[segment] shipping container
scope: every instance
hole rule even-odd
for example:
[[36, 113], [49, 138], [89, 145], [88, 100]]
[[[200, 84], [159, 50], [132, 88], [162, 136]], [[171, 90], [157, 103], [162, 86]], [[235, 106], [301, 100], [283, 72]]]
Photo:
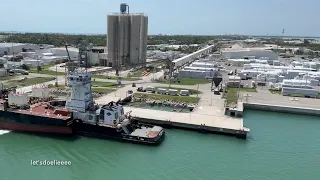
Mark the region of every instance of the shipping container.
[[302, 95], [306, 97], [312, 97], [314, 98], [318, 97], [319, 91], [315, 89], [309, 89], [299, 88], [283, 87], [282, 90], [282, 94], [285, 95], [299, 96]]
[[27, 94], [9, 94], [8, 97], [8, 101], [9, 105], [16, 105], [20, 106], [22, 105], [26, 105], [28, 104], [29, 96], [28, 98]]

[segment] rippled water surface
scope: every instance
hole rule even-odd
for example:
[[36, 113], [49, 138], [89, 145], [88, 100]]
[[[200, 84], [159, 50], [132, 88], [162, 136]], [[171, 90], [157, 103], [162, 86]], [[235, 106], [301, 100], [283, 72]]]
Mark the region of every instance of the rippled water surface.
[[[225, 136], [206, 134], [180, 130], [167, 130], [166, 139], [159, 147], [153, 147], [112, 141], [83, 138], [62, 140], [57, 138], [45, 137], [1, 131], [0, 132], [0, 179], [21, 180], [19, 179], [48, 180], [99, 180], [103, 179], [116, 180], [120, 179], [155, 180], [198, 180], [202, 179], [207, 180], [215, 179], [222, 180], [233, 180], [237, 179], [254, 180], [312, 180], [319, 179], [320, 175], [320, 119], [316, 117], [292, 115], [257, 111], [245, 111], [245, 125], [251, 129], [251, 133], [247, 141]], [[67, 160], [72, 162], [71, 166], [31, 166], [31, 160]]]

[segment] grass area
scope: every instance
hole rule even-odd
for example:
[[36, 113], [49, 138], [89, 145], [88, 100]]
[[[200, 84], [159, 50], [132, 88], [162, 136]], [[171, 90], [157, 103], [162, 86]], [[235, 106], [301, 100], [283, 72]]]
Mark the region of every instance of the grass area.
[[198, 102], [200, 98], [184, 96], [175, 96], [165, 95], [155, 94], [139, 93], [134, 93], [133, 96], [139, 98], [146, 98], [154, 100], [168, 100], [178, 102], [197, 103]]
[[[250, 88], [240, 88], [240, 91], [243, 92], [257, 92], [256, 89]], [[229, 89], [234, 89], [239, 90], [239, 88], [231, 88]]]
[[118, 89], [112, 88], [105, 88], [97, 87], [93, 87], [92, 90], [92, 92], [98, 93], [102, 93], [107, 94], [112, 92]]
[[124, 85], [118, 85], [117, 83], [109, 82], [91, 81], [93, 82], [91, 82], [92, 86], [93, 89], [98, 88], [102, 88], [109, 89], [107, 88], [111, 89], [111, 88], [115, 89], [124, 87]]
[[[50, 64], [50, 65], [41, 66], [42, 70], [38, 72], [37, 68], [31, 68], [29, 71], [28, 69], [29, 73], [45, 74], [50, 75], [57, 75], [62, 76], [60, 75], [65, 75], [65, 72], [59, 72], [53, 71], [49, 69], [50, 67], [55, 66], [54, 64]], [[117, 80], [120, 78], [116, 76], [97, 75], [93, 75], [92, 78], [103, 79]], [[122, 80], [129, 81], [134, 81], [139, 80], [138, 78], [124, 77], [120, 77], [121, 81]]]
[[[92, 81], [92, 92], [99, 93], [103, 93], [105, 94], [110, 93], [115, 91], [119, 88], [123, 87], [123, 85], [120, 85], [120, 86], [115, 83], [109, 82]], [[65, 87], [65, 85], [59, 85], [57, 86], [52, 86], [49, 88], [57, 88], [64, 89]]]
[[48, 69], [51, 67], [56, 65], [54, 64], [48, 64], [50, 65], [45, 65], [41, 66], [41, 71], [39, 71], [39, 73], [38, 72], [38, 71], [37, 67], [33, 68], [30, 68], [28, 71], [29, 73], [45, 74], [50, 75], [65, 75], [65, 73], [63, 72], [58, 72], [50, 70]]
[[[205, 84], [210, 83], [213, 81], [206, 79], [201, 79], [185, 78], [180, 78], [179, 81], [180, 79], [180, 83], [178, 82], [171, 82], [171, 83], [171, 84], [186, 85], [190, 85]], [[169, 81], [164, 81], [166, 82], [160, 82], [163, 84], [168, 84], [170, 83]]]
[[28, 86], [32, 85], [39, 84], [54, 80], [56, 78], [52, 77], [37, 77], [33, 78], [28, 78], [21, 80], [13, 80], [9, 82], [9, 81], [5, 83], [4, 84], [5, 87], [11, 87], [15, 86], [19, 87]]
[[273, 94], [281, 94], [281, 90], [269, 89], [269, 91]]
[[0, 81], [4, 81], [8, 80], [19, 77], [21, 75], [17, 75], [13, 76], [6, 76], [0, 77]]
[[133, 72], [130, 72], [129, 78], [130, 77], [141, 77], [143, 72], [147, 70], [144, 69], [140, 69]]
[[43, 74], [52, 75], [59, 75], [57, 76], [65, 75], [65, 73], [63, 72], [58, 72], [47, 69], [43, 69], [38, 73], [37, 69], [33, 69], [35, 68], [28, 70], [30, 74], [31, 73]]
[[[181, 90], [188, 90], [190, 95], [196, 94], [200, 94], [203, 93], [194, 89], [179, 88], [173, 87], [169, 87], [171, 88], [170, 89], [174, 89], [178, 91], [179, 94]], [[157, 91], [158, 88], [162, 88], [168, 90], [169, 88], [167, 87], [162, 87], [164, 86], [160, 87], [159, 86], [155, 87]]]
[[[92, 78], [103, 79], [118, 80], [119, 78], [119, 77], [115, 76], [98, 75], [93, 75]], [[139, 78], [129, 77], [120, 77], [120, 79], [120, 80], [129, 81], [135, 81], [139, 80]]]
[[[235, 106], [237, 104], [238, 98], [238, 94], [239, 88], [229, 88], [227, 89], [226, 100], [227, 106]], [[243, 92], [257, 92], [256, 89], [248, 88], [240, 88], [240, 91]]]
[[[92, 83], [91, 83], [94, 89], [95, 88], [119, 88], [123, 87], [123, 85], [119, 85], [115, 83], [111, 82], [106, 82], [96, 81], [92, 81]], [[61, 84], [57, 86], [53, 86], [50, 88], [65, 88], [65, 85], [61, 85]]]
[[96, 81], [92, 81], [91, 83], [93, 87], [106, 87], [117, 86], [117, 84], [112, 82], [104, 82]]

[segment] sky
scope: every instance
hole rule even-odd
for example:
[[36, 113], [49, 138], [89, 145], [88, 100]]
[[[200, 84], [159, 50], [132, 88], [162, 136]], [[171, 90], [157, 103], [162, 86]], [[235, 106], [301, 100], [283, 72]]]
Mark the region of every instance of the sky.
[[175, 35], [179, 34], [206, 35], [221, 35], [228, 34], [281, 36], [283, 28], [285, 29], [284, 36], [320, 36], [320, 25], [319, 21], [320, 13], [320, 0], [306, 0], [302, 1], [294, 0], [119, 0], [11, 0], [0, 0], [0, 31], [35, 32], [71, 33], [92, 34], [107, 34], [107, 14], [120, 11], [120, 3], [127, 3], [130, 7], [130, 12], [135, 13], [145, 13], [149, 17], [148, 35], [162, 34]]

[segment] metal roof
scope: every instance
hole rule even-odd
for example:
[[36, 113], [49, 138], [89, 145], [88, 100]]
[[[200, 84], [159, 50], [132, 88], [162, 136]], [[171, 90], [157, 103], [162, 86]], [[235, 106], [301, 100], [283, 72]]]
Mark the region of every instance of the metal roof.
[[26, 45], [22, 43], [0, 43], [0, 49], [2, 47], [6, 48], [14, 46], [17, 46]]

